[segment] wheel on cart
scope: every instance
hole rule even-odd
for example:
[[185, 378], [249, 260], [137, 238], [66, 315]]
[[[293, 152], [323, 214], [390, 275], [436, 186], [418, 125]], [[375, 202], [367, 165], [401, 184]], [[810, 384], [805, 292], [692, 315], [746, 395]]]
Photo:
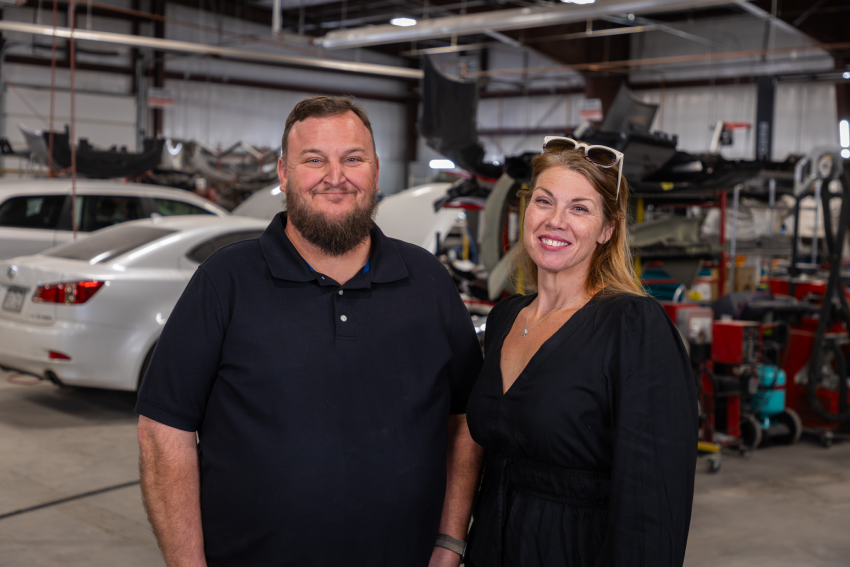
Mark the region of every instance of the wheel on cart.
[[755, 450], [761, 443], [763, 434], [762, 429], [757, 419], [752, 414], [743, 414], [741, 420], [741, 443], [740, 450], [742, 454], [746, 454]]
[[722, 462], [722, 457], [721, 453], [715, 453], [707, 456], [708, 468], [709, 472], [714, 473], [718, 472], [720, 470]]
[[819, 438], [820, 443], [823, 448], [828, 449], [832, 446], [834, 437], [830, 431], [824, 431], [820, 433]]
[[792, 444], [797, 442], [801, 437], [803, 430], [802, 422], [797, 412], [789, 408], [787, 408], [780, 413], [771, 417], [771, 420], [788, 428], [788, 433], [779, 435], [773, 437], [778, 443], [787, 444]]

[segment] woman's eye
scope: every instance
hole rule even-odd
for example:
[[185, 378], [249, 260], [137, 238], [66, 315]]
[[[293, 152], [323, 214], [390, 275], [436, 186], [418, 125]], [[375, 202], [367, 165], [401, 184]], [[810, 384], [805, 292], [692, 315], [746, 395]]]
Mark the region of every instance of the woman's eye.
[[540, 204], [549, 204], [549, 201], [543, 198], [539, 198], [535, 200], [537, 201], [536, 202]]

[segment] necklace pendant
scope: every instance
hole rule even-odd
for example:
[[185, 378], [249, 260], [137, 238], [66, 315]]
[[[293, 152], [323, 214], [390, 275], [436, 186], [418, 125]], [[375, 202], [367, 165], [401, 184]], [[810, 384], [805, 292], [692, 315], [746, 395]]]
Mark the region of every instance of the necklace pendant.
[[527, 335], [528, 331], [527, 327], [523, 332], [522, 335], [522, 337], [525, 337]]

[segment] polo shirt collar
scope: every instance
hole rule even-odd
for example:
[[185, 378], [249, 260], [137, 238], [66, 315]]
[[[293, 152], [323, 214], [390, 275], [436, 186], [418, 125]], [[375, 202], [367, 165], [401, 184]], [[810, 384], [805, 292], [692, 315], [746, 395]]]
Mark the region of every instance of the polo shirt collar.
[[[259, 239], [262, 252], [273, 277], [290, 281], [307, 282], [316, 280], [316, 274], [292, 244], [285, 232], [286, 211], [277, 214]], [[402, 257], [394, 241], [383, 234], [377, 225], [373, 224], [371, 235], [371, 249], [369, 261], [369, 279], [374, 283], [386, 283], [406, 279], [408, 273]]]

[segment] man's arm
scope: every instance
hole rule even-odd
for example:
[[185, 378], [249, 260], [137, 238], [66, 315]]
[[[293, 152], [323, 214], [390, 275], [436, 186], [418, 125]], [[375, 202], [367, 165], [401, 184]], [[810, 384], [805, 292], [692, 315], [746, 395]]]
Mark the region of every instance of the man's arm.
[[[465, 414], [449, 416], [447, 458], [447, 485], [439, 532], [453, 538], [465, 541], [475, 495], [478, 488], [483, 459], [484, 450], [472, 438], [469, 432]], [[430, 563], [430, 567], [443, 566], [457, 566], [460, 562], [460, 555], [441, 547], [435, 547]]]
[[204, 551], [200, 504], [200, 473], [195, 432], [182, 431], [157, 422], [141, 415], [138, 427], [138, 438], [140, 446], [140, 464], [141, 486], [144, 506], [166, 563], [167, 567], [206, 567]]

